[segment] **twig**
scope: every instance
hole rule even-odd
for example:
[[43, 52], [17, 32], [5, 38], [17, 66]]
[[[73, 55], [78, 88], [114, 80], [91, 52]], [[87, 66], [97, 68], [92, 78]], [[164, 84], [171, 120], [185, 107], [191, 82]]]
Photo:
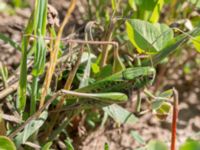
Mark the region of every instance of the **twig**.
[[[114, 41], [96, 41], [88, 40], [74, 39], [69, 39], [69, 37], [63, 37], [65, 38], [61, 38], [60, 41], [65, 41], [67, 43], [73, 43], [84, 44], [99, 45], [108, 45], [110, 44], [116, 46], [118, 50], [119, 45], [118, 47], [118, 42]], [[42, 39], [47, 40], [54, 40], [58, 38], [58, 37], [53, 38], [49, 37], [45, 37]], [[28, 34], [30, 35], [26, 35], [24, 36], [29, 36], [35, 38], [39, 38], [39, 36], [32, 35]]]
[[173, 95], [174, 101], [173, 110], [172, 125], [171, 140], [171, 150], [176, 150], [176, 128], [177, 124], [178, 110], [178, 100], [179, 102], [178, 98], [179, 100], [178, 95], [178, 93], [176, 89], [174, 87], [173, 90]]
[[4, 114], [2, 114], [2, 118], [8, 121], [14, 122], [19, 124], [23, 121], [20, 119], [15, 117], [15, 116]]
[[40, 146], [34, 143], [28, 141], [23, 144], [31, 147], [35, 149], [36, 150], [40, 150], [42, 148]]
[[[17, 82], [7, 88], [0, 92], [0, 101], [2, 101], [2, 99], [6, 97], [8, 95], [12, 93], [17, 90], [18, 86], [19, 86], [19, 82]], [[33, 78], [32, 77], [30, 74], [27, 78], [28, 82], [29, 81]]]

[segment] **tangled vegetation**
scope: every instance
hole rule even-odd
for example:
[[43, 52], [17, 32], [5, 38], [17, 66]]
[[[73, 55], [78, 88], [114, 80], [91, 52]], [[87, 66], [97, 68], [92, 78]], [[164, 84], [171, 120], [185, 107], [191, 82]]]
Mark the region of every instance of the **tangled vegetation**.
[[[92, 132], [110, 125], [111, 130], [120, 129], [127, 124], [135, 125], [145, 114], [151, 114], [160, 122], [170, 118], [170, 127], [171, 137], [167, 137], [169, 143], [161, 139], [144, 140], [142, 135], [136, 130], [131, 130], [130, 134], [137, 145], [130, 148], [137, 150], [173, 150], [177, 149], [184, 150], [200, 150], [200, 142], [194, 137], [190, 137], [183, 143], [177, 143], [177, 129], [179, 106], [179, 92], [174, 85], [164, 89], [163, 80], [167, 68], [173, 67], [171, 62], [176, 64], [183, 55], [182, 51], [186, 50], [195, 52], [193, 66], [198, 66], [200, 62], [198, 57], [200, 50], [200, 32], [199, 17], [200, 1], [196, 0], [179, 1], [175, 0], [107, 0], [86, 0], [82, 7], [86, 7], [82, 18], [72, 25], [73, 29], [68, 30], [72, 17], [81, 3], [77, 0], [71, 0], [64, 15], [60, 15], [56, 9], [46, 0], [35, 0], [26, 26], [22, 29], [20, 41], [16, 41], [6, 34], [0, 32], [0, 39], [11, 46], [20, 53], [20, 63], [14, 67], [15, 73], [9, 72], [8, 66], [4, 62], [0, 62], [0, 99], [1, 107], [0, 124], [1, 128], [0, 135], [0, 149], [10, 150], [21, 149], [40, 149], [44, 150], [55, 149], [81, 149], [81, 139], [83, 132]], [[0, 10], [11, 15], [16, 15], [17, 11], [30, 6], [29, 2], [24, 0], [13, 0], [9, 2], [0, 2]], [[186, 65], [181, 69], [187, 75], [194, 76], [190, 73], [192, 66]], [[112, 149], [108, 141], [102, 144], [105, 150]], [[134, 103], [134, 107], [127, 109], [127, 104]]]

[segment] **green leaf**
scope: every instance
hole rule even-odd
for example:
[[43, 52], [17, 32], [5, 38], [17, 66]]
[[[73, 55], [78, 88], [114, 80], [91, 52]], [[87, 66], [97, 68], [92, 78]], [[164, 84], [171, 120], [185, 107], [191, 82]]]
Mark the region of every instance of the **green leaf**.
[[96, 63], [92, 63], [92, 67], [91, 65], [92, 69], [92, 71], [95, 75], [96, 74], [100, 72], [100, 68], [98, 64]]
[[196, 36], [196, 37], [192, 39], [192, 42], [194, 46], [198, 53], [199, 51], [200, 53], [200, 36]]
[[[161, 107], [164, 101], [165, 100], [161, 99], [157, 98], [159, 99], [155, 99], [151, 104], [152, 109], [155, 110]], [[172, 96], [173, 92], [173, 90], [171, 89], [169, 90], [167, 90], [159, 94], [159, 97], [166, 98], [170, 98]]]
[[47, 111], [44, 111], [40, 116], [38, 119], [34, 120], [33, 120], [28, 124], [26, 126], [24, 130], [17, 135], [14, 139], [14, 141], [17, 147], [19, 147], [21, 143], [22, 144], [25, 143], [32, 134], [33, 136], [33, 132], [34, 134], [44, 123], [47, 118], [48, 114]]
[[104, 150], [109, 150], [109, 146], [108, 143], [105, 143], [104, 146]]
[[116, 0], [111, 0], [112, 8], [115, 12], [117, 8]]
[[38, 85], [39, 76], [43, 74], [44, 73], [46, 58], [46, 52], [47, 48], [46, 47], [46, 43], [43, 37], [46, 35], [46, 31], [47, 13], [47, 0], [36, 0], [35, 4], [35, 8], [34, 19], [35, 19], [34, 26], [34, 35], [38, 37], [34, 40], [34, 44], [33, 48], [34, 52], [34, 64], [32, 72], [33, 76], [32, 87], [31, 97], [30, 114], [32, 114], [35, 112], [36, 108], [36, 102], [39, 89], [39, 83]]
[[46, 58], [46, 47], [44, 39], [40, 36], [37, 41], [35, 49], [35, 53], [34, 66], [32, 72], [32, 73], [34, 76], [38, 76], [42, 74], [43, 74], [45, 66]]
[[[27, 82], [27, 54], [29, 43], [29, 37], [27, 36], [23, 36], [22, 41], [21, 47], [21, 51], [22, 55], [20, 63], [20, 72], [19, 83], [18, 94], [17, 103], [17, 107], [21, 113], [24, 109], [26, 104], [26, 100]], [[31, 15], [31, 17], [29, 19], [28, 24], [25, 30], [25, 34], [29, 35], [32, 34], [34, 28], [33, 27], [35, 21], [34, 18], [34, 11]]]
[[105, 67], [101, 68], [100, 72], [97, 74], [97, 78], [100, 79], [106, 78], [107, 77], [111, 75], [112, 73], [112, 66], [110, 65], [106, 65]]
[[164, 142], [156, 140], [152, 140], [148, 143], [147, 148], [147, 150], [168, 150], [168, 149]]
[[159, 97], [170, 98], [172, 96], [173, 92], [173, 91], [174, 90], [170, 89], [168, 90], [167, 90], [163, 92], [160, 94], [159, 93]]
[[74, 148], [72, 144], [70, 139], [68, 137], [66, 141], [65, 139], [65, 145], [67, 146], [67, 150], [74, 150]]
[[135, 12], [136, 10], [135, 0], [128, 0], [129, 5]]
[[145, 52], [146, 53], [156, 53], [160, 51], [167, 45], [169, 41], [173, 39], [173, 30], [168, 27], [168, 26], [164, 24], [160, 24], [156, 23], [157, 24], [152, 24], [148, 22], [136, 19], [132, 19], [134, 20], [128, 21], [126, 23], [126, 29], [129, 39], [131, 42], [137, 49], [139, 53]]
[[16, 150], [16, 148], [14, 144], [9, 138], [4, 136], [0, 136], [0, 150]]
[[44, 41], [43, 36], [45, 36], [46, 32], [47, 13], [47, 0], [38, 0], [36, 1], [35, 12], [34, 17], [36, 21], [35, 20], [34, 29], [35, 35], [39, 36], [40, 37], [35, 40], [35, 46], [34, 63], [34, 67], [32, 73], [34, 76], [38, 76], [42, 74], [44, 72], [44, 68], [46, 59], [46, 48], [45, 39]]
[[161, 106], [155, 111], [159, 112], [157, 113], [168, 114], [171, 108], [171, 104], [167, 102], [163, 102]]
[[138, 120], [138, 118], [133, 115], [134, 114], [130, 112], [120, 106], [116, 104], [114, 104], [103, 108], [104, 111], [112, 118], [118, 123], [123, 124], [123, 123], [132, 124], [136, 123]]
[[151, 107], [153, 110], [157, 109], [163, 104], [164, 100], [157, 99], [159, 100], [156, 100], [151, 103]]
[[12, 4], [16, 7], [18, 7], [22, 6], [22, 0], [12, 0]]
[[191, 36], [193, 36], [194, 37], [199, 35], [200, 33], [200, 26], [197, 27], [193, 30], [186, 33], [187, 34], [182, 34], [171, 40], [170, 41], [162, 50], [155, 55], [153, 56], [151, 60], [146, 60], [141, 63], [145, 66], [148, 65], [152, 65], [152, 64], [156, 65], [163, 61], [166, 58], [171, 54], [177, 51], [175, 50], [182, 44], [188, 41]]
[[154, 23], [158, 22], [160, 15], [164, 2], [164, 0], [157, 0], [156, 4], [153, 9], [151, 15], [151, 16], [149, 20], [150, 22]]
[[130, 134], [131, 134], [131, 135], [137, 142], [141, 144], [145, 144], [145, 142], [143, 138], [142, 138], [138, 132], [132, 130]]
[[119, 72], [125, 69], [125, 67], [118, 54], [117, 54], [115, 58], [114, 57], [113, 69], [113, 73]]
[[200, 1], [198, 0], [189, 0], [189, 2], [190, 2], [196, 6], [198, 8], [200, 8]]
[[17, 44], [19, 43], [17, 43], [8, 37], [1, 33], [0, 34], [0, 39], [7, 43], [8, 43], [14, 48], [21, 51], [21, 49], [19, 45]]
[[155, 22], [157, 22], [159, 18], [160, 14], [161, 11], [164, 3], [164, 0], [153, 0], [149, 1], [145, 0], [135, 0], [135, 2], [138, 8], [139, 8], [138, 11], [139, 16], [138, 17], [143, 20]]
[[50, 150], [50, 148], [52, 144], [52, 142], [49, 142], [47, 143], [43, 146], [41, 150]]
[[195, 140], [189, 139], [182, 145], [181, 145], [179, 150], [200, 150], [200, 142]]
[[166, 118], [169, 114], [172, 106], [171, 105], [169, 102], [162, 102], [158, 108], [153, 110], [155, 111], [154, 112], [158, 118], [162, 120], [166, 119]]

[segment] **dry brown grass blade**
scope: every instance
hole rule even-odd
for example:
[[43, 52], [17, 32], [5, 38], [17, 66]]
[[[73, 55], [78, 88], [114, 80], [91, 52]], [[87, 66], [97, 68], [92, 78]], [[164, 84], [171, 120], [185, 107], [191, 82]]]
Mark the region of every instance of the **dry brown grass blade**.
[[7, 129], [6, 131], [5, 123], [3, 117], [3, 112], [0, 106], [0, 135], [6, 135]]
[[67, 24], [72, 12], [73, 12], [74, 9], [76, 5], [77, 0], [72, 0], [70, 4], [69, 8], [66, 14], [63, 22], [62, 23], [60, 28], [59, 29], [57, 39], [56, 39], [54, 47], [50, 54], [50, 63], [46, 74], [44, 83], [42, 89], [41, 97], [40, 102], [40, 109], [44, 104], [45, 98], [47, 94], [47, 92], [49, 88], [50, 84], [55, 68], [57, 60], [57, 56], [59, 51], [59, 49], [61, 38], [65, 25]]
[[[83, 53], [83, 48], [82, 46], [79, 54], [78, 59], [75, 65], [71, 71], [70, 72], [66, 81], [64, 88], [66, 90], [70, 90], [72, 83], [78, 69], [81, 62], [81, 58]], [[50, 123], [49, 122], [49, 126], [46, 131], [46, 132], [43, 137], [45, 138], [50, 136], [48, 135], [51, 133], [54, 126], [59, 116], [59, 111], [56, 112], [56, 113], [52, 115], [51, 119], [52, 119]], [[62, 107], [66, 98], [66, 96], [62, 96], [60, 101], [59, 102], [56, 106], [56, 110], [60, 110]]]

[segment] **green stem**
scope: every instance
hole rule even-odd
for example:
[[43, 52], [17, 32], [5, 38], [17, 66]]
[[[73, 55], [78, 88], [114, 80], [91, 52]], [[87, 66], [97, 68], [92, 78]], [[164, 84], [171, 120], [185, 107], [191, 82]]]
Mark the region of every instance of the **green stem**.
[[38, 92], [38, 83], [39, 79], [38, 76], [34, 76], [33, 78], [32, 87], [31, 100], [30, 111], [30, 115], [34, 114], [36, 110], [36, 103]]
[[24, 110], [26, 102], [26, 93], [27, 77], [27, 52], [28, 42], [28, 38], [26, 37], [24, 37], [22, 43], [22, 56], [20, 66], [20, 71], [19, 86], [19, 91], [17, 105], [19, 110], [22, 111]]

